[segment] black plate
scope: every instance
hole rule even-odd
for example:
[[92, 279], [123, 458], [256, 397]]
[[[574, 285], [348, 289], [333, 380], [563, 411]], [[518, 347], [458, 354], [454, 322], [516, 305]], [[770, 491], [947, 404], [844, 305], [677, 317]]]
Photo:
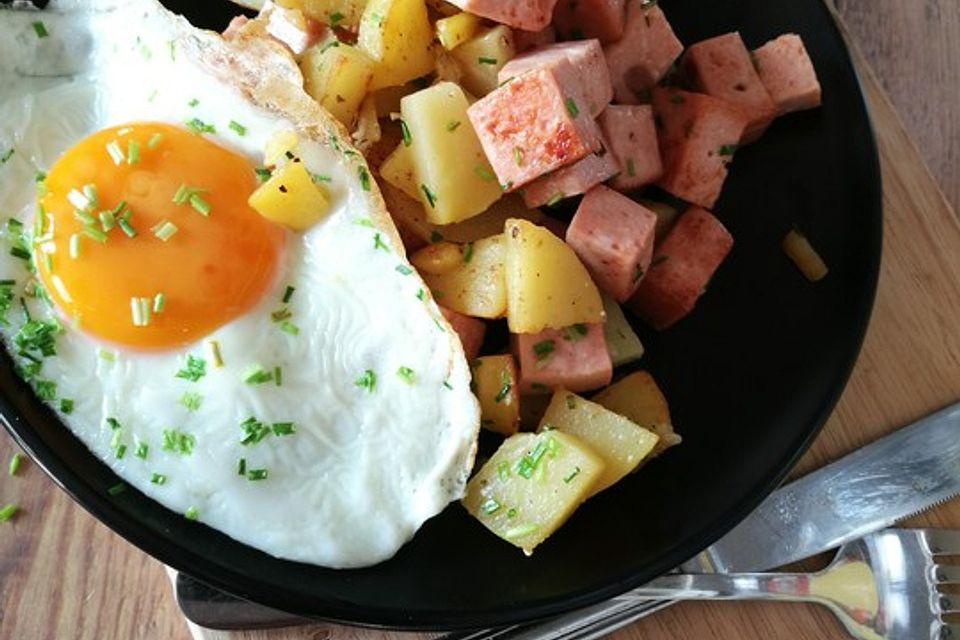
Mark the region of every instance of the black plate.
[[[274, 559], [170, 512], [133, 489], [111, 498], [105, 490], [118, 482], [13, 375], [8, 361], [0, 369], [3, 413], [14, 436], [77, 501], [127, 539], [164, 562], [231, 593], [304, 615], [378, 626], [442, 629], [508, 623], [552, 614], [610, 597], [674, 567], [729, 530], [774, 488], [806, 448], [833, 408], [856, 358], [868, 320], [877, 281], [881, 243], [880, 175], [872, 132], [856, 76], [838, 30], [821, 0], [660, 0], [684, 44], [739, 28], [750, 47], [789, 30], [803, 35], [824, 87], [824, 108], [780, 119], [760, 142], [739, 152], [717, 211], [738, 242], [694, 314], [662, 336], [639, 327], [649, 353], [642, 362], [661, 382], [685, 443], [618, 486], [594, 498], [530, 558], [492, 536], [455, 504], [428, 524], [393, 560], [366, 570], [334, 571]], [[820, 284], [808, 284], [781, 251], [781, 239], [795, 225], [807, 232], [832, 269]], [[228, 17], [224, 2], [176, 2], [200, 25], [222, 27]]]

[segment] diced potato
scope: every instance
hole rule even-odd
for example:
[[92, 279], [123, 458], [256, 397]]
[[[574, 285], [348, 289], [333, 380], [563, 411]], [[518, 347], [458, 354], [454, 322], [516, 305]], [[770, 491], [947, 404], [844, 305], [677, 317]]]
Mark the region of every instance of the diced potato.
[[602, 296], [606, 319], [604, 327], [607, 349], [614, 367], [618, 367], [625, 364], [641, 359], [644, 353], [644, 348], [640, 340], [627, 320], [619, 304], [609, 296]]
[[528, 555], [568, 519], [573, 512], [589, 495], [604, 470], [604, 461], [577, 437], [556, 431], [549, 431], [537, 434], [517, 434], [505, 440], [498, 450], [469, 482], [462, 503], [468, 511], [496, 535], [522, 549]]
[[429, 20], [424, 0], [369, 0], [360, 22], [357, 46], [376, 62], [370, 90], [400, 85], [425, 75], [434, 69], [434, 58], [432, 48], [433, 30]]
[[410, 147], [401, 142], [396, 148], [382, 163], [379, 170], [382, 178], [411, 198], [419, 201], [420, 193], [413, 163], [413, 157]]
[[477, 35], [483, 25], [483, 20], [476, 15], [464, 12], [460, 12], [452, 16], [437, 20], [435, 25], [437, 36], [442, 46], [448, 50], [452, 50]]
[[502, 191], [497, 183], [475, 132], [467, 116], [468, 103], [462, 89], [455, 84], [444, 82], [405, 97], [401, 100], [401, 112], [410, 134], [415, 173], [419, 181], [420, 199], [424, 203], [428, 221], [435, 224], [447, 224], [461, 221], [481, 213], [502, 196]]
[[605, 471], [593, 488], [593, 493], [597, 493], [611, 486], [638, 467], [654, 448], [659, 439], [657, 435], [616, 413], [565, 390], [558, 390], [554, 394], [538, 430], [549, 433], [548, 429], [554, 429], [577, 437], [592, 448], [605, 462]]
[[335, 40], [309, 48], [301, 59], [300, 67], [304, 77], [304, 89], [346, 127], [351, 128], [356, 120], [359, 108], [365, 96], [373, 74], [374, 63], [363, 51], [351, 46]]
[[571, 248], [547, 229], [524, 220], [510, 219], [505, 224], [506, 251], [505, 257], [509, 328], [512, 333], [537, 333], [546, 328], [562, 328], [577, 324], [602, 323], [605, 319], [601, 295], [586, 269]]
[[810, 243], [806, 236], [796, 230], [791, 230], [783, 240], [783, 248], [785, 252], [807, 279], [812, 282], [818, 282], [828, 275], [829, 270], [822, 258]]
[[289, 8], [299, 9], [307, 16], [328, 25], [355, 29], [360, 22], [360, 18], [368, 0], [275, 0], [278, 5]]
[[502, 234], [460, 246], [445, 242], [436, 243], [423, 249], [411, 258], [438, 302], [448, 308], [468, 316], [492, 319], [501, 317], [505, 314], [507, 306], [504, 272], [504, 246]]
[[681, 442], [681, 438], [674, 431], [667, 402], [652, 376], [647, 371], [638, 371], [629, 375], [595, 395], [591, 400], [656, 433], [660, 438], [650, 457], [659, 456], [664, 450]]
[[516, 53], [511, 29], [503, 24], [481, 33], [454, 49], [451, 53], [460, 64], [464, 74], [462, 82], [466, 90], [477, 96], [484, 96], [498, 87], [498, 72]]
[[471, 363], [473, 386], [473, 390], [479, 401], [481, 409], [481, 423], [484, 428], [508, 436], [517, 432], [519, 425], [519, 413], [520, 399], [518, 391], [516, 366], [512, 355], [482, 356]]
[[249, 205], [265, 218], [295, 230], [305, 230], [320, 220], [328, 211], [329, 203], [327, 198], [316, 183], [302, 162], [290, 162], [280, 168], [249, 197]]

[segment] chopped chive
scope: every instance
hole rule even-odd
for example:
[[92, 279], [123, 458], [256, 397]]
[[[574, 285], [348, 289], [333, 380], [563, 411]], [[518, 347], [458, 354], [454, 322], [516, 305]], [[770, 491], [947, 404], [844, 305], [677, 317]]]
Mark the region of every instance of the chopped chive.
[[524, 162], [524, 155], [523, 150], [519, 147], [514, 147], [513, 152], [515, 163], [519, 166], [523, 166]]
[[268, 469], [252, 469], [248, 471], [247, 476], [248, 480], [253, 481], [259, 481], [264, 480], [268, 478]]
[[426, 294], [423, 288], [417, 290], [416, 296], [419, 300], [424, 301], [426, 300]]
[[509, 462], [503, 461], [498, 464], [497, 468], [497, 472], [499, 479], [504, 480], [508, 479], [511, 475]]
[[271, 318], [275, 323], [283, 321], [288, 319], [292, 317], [292, 312], [286, 307], [279, 310], [275, 311], [271, 313]]
[[196, 507], [191, 506], [184, 512], [184, 517], [188, 520], [194, 521], [198, 519], [199, 513]]
[[310, 173], [311, 178], [314, 183], [328, 183], [332, 182], [332, 178], [326, 175]]
[[0, 522], [6, 522], [12, 519], [17, 512], [18, 512], [18, 508], [15, 504], [9, 503], [0, 508]]
[[630, 177], [636, 177], [636, 170], [635, 161], [633, 157], [628, 158], [626, 163], [627, 175]]
[[450, 381], [445, 380], [442, 384], [443, 384], [444, 388], [449, 389], [447, 390], [452, 390], [454, 389], [452, 385], [448, 382]]
[[65, 414], [69, 414], [73, 412], [74, 406], [74, 400], [67, 398], [62, 398], [59, 403], [59, 408], [61, 412]]
[[80, 242], [81, 236], [78, 234], [72, 234], [69, 240], [68, 253], [70, 258], [75, 260], [79, 258], [81, 253], [81, 246]]
[[495, 176], [490, 169], [486, 166], [481, 164], [476, 166], [474, 170], [475, 174], [483, 180], [489, 182], [496, 180]]
[[555, 351], [555, 340], [544, 340], [533, 345], [533, 350], [536, 356], [537, 361], [540, 362], [547, 359]]
[[485, 502], [481, 505], [481, 509], [485, 514], [490, 515], [498, 511], [501, 507], [500, 503], [494, 499], [490, 498]]
[[203, 400], [203, 396], [200, 393], [187, 391], [182, 394], [179, 403], [191, 411], [197, 411], [201, 405]]
[[503, 534], [505, 539], [512, 540], [524, 537], [535, 533], [539, 528], [539, 526], [533, 523], [527, 523], [529, 524], [520, 525], [506, 530]]
[[115, 165], [120, 166], [125, 160], [124, 154], [119, 144], [115, 139], [106, 145], [106, 150], [110, 156]]
[[245, 446], [258, 443], [271, 433], [270, 428], [258, 420], [254, 417], [250, 417], [240, 424], [244, 432], [244, 436], [240, 441], [241, 445]]
[[435, 208], [436, 204], [437, 197], [426, 184], [421, 184], [421, 189], [423, 193], [424, 193], [431, 208]]
[[118, 225], [124, 233], [126, 235], [130, 238], [133, 238], [137, 236], [137, 232], [130, 223], [127, 217], [120, 217], [117, 221]]
[[478, 63], [482, 65], [496, 65], [498, 62], [497, 58], [481, 56], [478, 59]]
[[579, 116], [580, 112], [576, 102], [573, 97], [568, 97], [565, 101], [565, 105], [567, 110], [571, 117], [575, 118]]
[[85, 195], [78, 190], [74, 189], [67, 193], [67, 199], [77, 210], [85, 211], [91, 208], [92, 204]]
[[370, 176], [365, 166], [359, 166], [358, 169], [358, 173], [361, 186], [364, 191], [370, 191], [371, 186], [370, 183]]
[[134, 165], [138, 163], [140, 159], [140, 146], [138, 141], [130, 139], [128, 142], [127, 163], [130, 165]]
[[188, 106], [193, 107], [194, 107], [198, 106], [200, 102], [197, 98], [192, 98], [192, 99], [188, 101]]
[[0, 157], [0, 165], [3, 165], [11, 159], [15, 153], [15, 148], [11, 148], [3, 153]]
[[108, 488], [107, 492], [109, 495], [114, 497], [122, 493], [126, 490], [126, 486], [122, 481]]
[[115, 362], [116, 358], [116, 353], [107, 350], [101, 349], [98, 352], [98, 357], [103, 360], [109, 362]]
[[166, 242], [178, 231], [178, 227], [173, 223], [167, 220], [164, 220], [153, 226], [151, 230], [156, 237], [165, 242]]
[[271, 429], [276, 436], [281, 436], [292, 435], [296, 433], [295, 423], [291, 422], [284, 422], [280, 423], [275, 423], [271, 425]]
[[373, 223], [371, 219], [367, 218], [359, 218], [353, 221], [355, 225], [360, 226], [371, 228], [375, 228]]
[[446, 126], [446, 130], [449, 132], [454, 132], [461, 125], [461, 121], [450, 121]]
[[240, 136], [245, 136], [247, 132], [247, 128], [243, 125], [233, 120], [230, 120], [228, 127]]
[[298, 335], [300, 330], [298, 326], [293, 323], [288, 321], [285, 321], [280, 324], [280, 329], [286, 333], [294, 336]]
[[121, 459], [124, 457], [127, 450], [127, 444], [120, 444], [116, 448], [115, 452], [115, 456], [117, 459]]
[[[331, 40], [323, 46], [320, 50], [321, 54], [332, 48], [341, 46], [339, 40]], [[336, 142], [336, 138], [331, 137], [331, 142], [334, 143], [334, 148], [337, 148]]]
[[289, 303], [296, 289], [292, 286], [287, 286], [283, 295], [282, 300], [283, 304]]
[[403, 142], [405, 147], [410, 147], [412, 143], [412, 138], [408, 126], [402, 118], [400, 121], [400, 125]]
[[219, 342], [215, 340], [210, 340], [207, 344], [211, 359], [215, 368], [219, 368], [223, 367], [224, 362], [221, 354]]
[[411, 275], [414, 271], [409, 267], [405, 265], [401, 264], [396, 267], [396, 271], [403, 275]]
[[406, 382], [412, 384], [415, 380], [415, 372], [410, 368], [405, 366], [401, 366], [397, 371], [397, 375]]
[[720, 147], [719, 151], [719, 155], [724, 156], [732, 156], [736, 151], [739, 145], [733, 144], [725, 144]]
[[194, 132], [199, 134], [208, 133], [216, 133], [216, 129], [214, 125], [208, 124], [197, 118], [193, 118], [186, 122], [186, 126]]
[[12, 456], [8, 468], [8, 474], [12, 476], [16, 475], [22, 463], [23, 456], [18, 452]]
[[382, 249], [389, 252], [390, 249], [388, 245], [383, 242], [380, 232], [374, 234], [374, 246], [375, 250], [378, 249]]
[[345, 19], [345, 15], [339, 11], [335, 11], [334, 13], [330, 14], [329, 19], [329, 23], [331, 27], [336, 28], [341, 21]]
[[92, 239], [102, 244], [107, 241], [107, 234], [101, 230], [91, 226], [86, 226], [83, 230], [83, 234]]
[[377, 379], [375, 372], [369, 369], [367, 369], [361, 377], [354, 381], [355, 386], [366, 390], [371, 393], [375, 390]]
[[149, 449], [149, 444], [140, 442], [137, 447], [134, 454], [137, 457], [141, 459], [145, 459], [148, 457]]
[[144, 327], [149, 326], [151, 313], [151, 302], [150, 298], [142, 297], [132, 297], [130, 300], [131, 314], [133, 325], [137, 327]]
[[116, 219], [114, 215], [111, 211], [101, 211], [98, 215], [102, 230], [105, 232], [109, 232], [116, 224]]
[[35, 21], [31, 24], [34, 30], [37, 37], [42, 39], [48, 37], [49, 33], [44, 22], [40, 21]]
[[558, 205], [565, 197], [564, 193], [560, 192], [557, 192], [545, 203], [547, 207], [554, 207]]
[[153, 149], [157, 147], [162, 140], [163, 136], [161, 133], [154, 133], [148, 141], [147, 145], [148, 149]]
[[511, 379], [507, 371], [505, 370], [501, 372], [501, 386], [495, 398], [495, 403], [500, 403], [507, 399], [510, 393], [512, 387], [511, 383]]
[[160, 313], [164, 311], [166, 298], [164, 293], [160, 292], [162, 293], [158, 293], [154, 296], [152, 309], [153, 313]]
[[175, 377], [195, 382], [206, 375], [206, 362], [203, 358], [199, 358], [189, 353], [187, 359], [186, 366], [178, 371], [175, 375]]
[[151, 483], [159, 485], [164, 485], [167, 480], [167, 476], [159, 473], [153, 473], [151, 476]]
[[163, 438], [162, 450], [176, 452], [182, 455], [187, 455], [192, 454], [196, 441], [195, 436], [177, 429], [165, 429], [162, 434]]
[[255, 363], [247, 367], [241, 372], [240, 377], [242, 381], [248, 384], [263, 384], [273, 380], [273, 373], [267, 370], [261, 365]]
[[237, 474], [241, 476], [246, 476], [246, 471], [247, 463], [245, 458], [240, 458], [238, 461], [237, 470]]
[[95, 184], [85, 184], [82, 188], [82, 192], [90, 207], [95, 207], [99, 204], [98, 193]]
[[273, 371], [274, 381], [276, 386], [282, 386], [282, 368], [279, 366], [275, 366]]
[[271, 178], [272, 174], [271, 170], [263, 167], [255, 168], [255, 173], [259, 183], [263, 183]]
[[580, 340], [588, 334], [588, 328], [585, 324], [579, 323], [565, 328], [563, 338], [568, 341], [575, 342]]
[[211, 209], [210, 204], [197, 193], [192, 193], [189, 197], [190, 206], [195, 210], [205, 216], [209, 216]]

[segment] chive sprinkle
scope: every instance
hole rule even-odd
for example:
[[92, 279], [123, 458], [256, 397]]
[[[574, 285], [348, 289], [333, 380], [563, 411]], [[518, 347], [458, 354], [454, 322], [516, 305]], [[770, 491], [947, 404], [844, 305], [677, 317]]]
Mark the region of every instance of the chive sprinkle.
[[510, 393], [512, 387], [511, 378], [506, 370], [502, 370], [501, 373], [501, 386], [495, 398], [495, 403], [500, 403], [507, 399]]
[[576, 102], [573, 97], [568, 97], [565, 101], [565, 105], [567, 110], [571, 117], [575, 118], [579, 116], [580, 112]]
[[273, 380], [273, 373], [266, 370], [262, 365], [254, 363], [250, 365], [242, 371], [240, 376], [242, 381], [248, 384], [263, 384]]
[[283, 304], [289, 303], [296, 289], [292, 286], [287, 286], [283, 295], [282, 300]]
[[99, 243], [104, 244], [107, 240], [107, 234], [103, 232], [103, 231], [92, 226], [85, 226], [83, 230], [83, 234]]
[[75, 260], [79, 258], [81, 253], [81, 246], [80, 242], [81, 236], [78, 234], [72, 234], [69, 239], [68, 254], [70, 258]]
[[489, 182], [496, 180], [495, 176], [490, 169], [486, 166], [481, 164], [476, 166], [474, 170], [475, 174], [483, 180]]
[[101, 227], [104, 232], [109, 232], [116, 224], [116, 219], [114, 214], [110, 211], [101, 211], [98, 216], [100, 221]]
[[490, 498], [481, 505], [481, 509], [485, 514], [490, 515], [498, 511], [501, 507], [500, 503], [494, 499]]
[[137, 236], [137, 233], [133, 226], [130, 223], [128, 217], [120, 217], [117, 221], [118, 225], [124, 233], [126, 235], [130, 238], [133, 238]]
[[246, 471], [247, 463], [245, 458], [241, 458], [238, 460], [237, 471], [238, 475], [242, 476], [246, 476]]
[[371, 186], [370, 183], [370, 177], [369, 173], [365, 167], [361, 166], [358, 169], [358, 173], [361, 186], [364, 191], [370, 191]]
[[40, 21], [35, 21], [31, 24], [34, 30], [37, 37], [42, 39], [48, 37], [49, 33], [44, 22]]
[[144, 327], [149, 326], [151, 314], [151, 299], [146, 297], [132, 297], [130, 301], [132, 321], [134, 326], [139, 327]]
[[194, 521], [198, 519], [199, 515], [198, 511], [195, 507], [191, 506], [186, 511], [183, 516], [188, 520]]
[[415, 380], [415, 372], [410, 368], [405, 366], [401, 366], [397, 371], [397, 375], [402, 379], [409, 384], [412, 384]]
[[188, 354], [187, 359], [186, 366], [177, 372], [175, 377], [195, 382], [206, 375], [206, 362], [203, 358], [199, 358]]
[[421, 189], [427, 199], [427, 201], [431, 208], [435, 208], [436, 204], [437, 197], [426, 184], [421, 184]]
[[252, 469], [248, 471], [247, 476], [248, 480], [253, 481], [259, 481], [264, 480], [268, 478], [268, 469]]
[[286, 333], [294, 336], [298, 335], [300, 330], [298, 326], [293, 323], [288, 321], [285, 321], [280, 324], [280, 329]]
[[164, 311], [166, 298], [164, 293], [160, 292], [162, 293], [157, 293], [154, 297], [152, 311], [155, 313], [160, 313]]
[[243, 125], [233, 120], [230, 120], [228, 127], [240, 136], [245, 136], [247, 132], [247, 128]]
[[180, 397], [180, 404], [190, 411], [197, 411], [200, 407], [204, 397], [199, 393], [187, 391]]
[[556, 192], [545, 204], [545, 205], [552, 208], [557, 206], [565, 197], [564, 193], [560, 192]]
[[273, 371], [274, 381], [276, 386], [282, 386], [282, 368], [279, 366], [275, 366]]
[[335, 11], [334, 13], [330, 14], [329, 19], [329, 23], [331, 27], [336, 28], [341, 21], [345, 19], [345, 15], [339, 11]]
[[124, 154], [119, 144], [115, 139], [106, 145], [106, 150], [114, 163], [117, 167], [125, 161]]
[[216, 133], [216, 128], [213, 124], [208, 124], [197, 118], [193, 118], [185, 123], [187, 127], [194, 132], [199, 134], [208, 133]]
[[139, 143], [135, 140], [129, 140], [128, 142], [127, 163], [130, 165], [134, 165], [138, 163], [140, 159], [140, 147]]
[[375, 390], [377, 379], [375, 372], [369, 369], [367, 369], [361, 377], [354, 382], [355, 386], [366, 390], [371, 393]]
[[461, 121], [449, 121], [445, 129], [449, 132], [454, 132], [461, 125]]
[[163, 137], [161, 133], [154, 133], [148, 141], [147, 145], [148, 149], [153, 149], [157, 147], [162, 140]]
[[396, 271], [403, 275], [411, 275], [414, 271], [409, 267], [405, 265], [401, 264], [396, 267]]
[[478, 59], [478, 63], [482, 65], [496, 65], [498, 62], [497, 58], [488, 57], [480, 56]]
[[402, 118], [399, 122], [404, 146], [410, 147], [412, 143], [412, 138], [408, 126]]
[[167, 480], [167, 476], [159, 473], [153, 473], [151, 477], [151, 483], [159, 485], [164, 485]]
[[23, 456], [18, 452], [13, 455], [9, 463], [8, 472], [10, 476], [16, 475], [22, 463]]
[[148, 455], [149, 451], [149, 445], [146, 443], [139, 443], [135, 451], [134, 455], [141, 459], [146, 459]]
[[736, 152], [738, 145], [734, 144], [725, 144], [720, 147], [719, 151], [719, 155], [724, 156], [732, 156]]
[[63, 398], [60, 400], [59, 407], [60, 411], [65, 414], [69, 414], [73, 412], [74, 406], [74, 400], [67, 398]]
[[375, 250], [378, 249], [382, 249], [386, 251], [390, 250], [388, 245], [383, 242], [381, 234], [379, 232], [374, 234], [374, 246]]
[[189, 195], [189, 201], [191, 208], [205, 216], [209, 216], [211, 208], [208, 202], [197, 193]]
[[275, 436], [283, 436], [292, 435], [296, 433], [295, 423], [291, 422], [283, 422], [279, 423], [274, 423], [270, 426]]
[[12, 504], [7, 504], [0, 509], [0, 522], [6, 522], [12, 519], [18, 510], [17, 506], [11, 503]]
[[163, 220], [152, 227], [153, 234], [162, 241], [166, 242], [178, 231], [178, 227], [173, 223], [167, 220]]
[[536, 356], [537, 361], [541, 362], [547, 359], [555, 351], [555, 340], [544, 340], [533, 345], [533, 350]]
[[122, 493], [126, 490], [126, 486], [122, 481], [108, 488], [107, 492], [109, 495], [114, 497]]

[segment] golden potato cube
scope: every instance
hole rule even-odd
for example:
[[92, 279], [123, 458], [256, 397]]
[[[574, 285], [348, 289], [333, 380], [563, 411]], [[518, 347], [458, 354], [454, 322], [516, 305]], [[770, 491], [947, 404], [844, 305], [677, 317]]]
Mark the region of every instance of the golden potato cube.
[[443, 47], [447, 50], [452, 50], [477, 35], [483, 25], [483, 20], [476, 15], [464, 12], [460, 12], [452, 16], [437, 20], [435, 27], [438, 39]]
[[507, 298], [504, 271], [504, 246], [502, 234], [460, 246], [445, 242], [435, 243], [416, 253], [411, 259], [440, 305], [468, 316], [491, 319], [503, 317], [507, 308]]
[[560, 389], [555, 392], [537, 430], [547, 432], [552, 429], [575, 436], [588, 445], [605, 461], [605, 471], [593, 488], [594, 494], [611, 486], [636, 469], [654, 448], [658, 440], [657, 435], [616, 413], [565, 390]]
[[380, 174], [382, 178], [395, 187], [399, 189], [409, 197], [419, 201], [420, 192], [413, 162], [413, 157], [410, 147], [402, 142], [387, 157], [380, 166]]
[[272, 221], [296, 230], [304, 230], [312, 226], [326, 214], [329, 208], [328, 199], [301, 162], [290, 162], [280, 168], [249, 197], [248, 204], [262, 216]]
[[300, 67], [304, 77], [304, 89], [311, 96], [348, 128], [353, 126], [373, 75], [374, 63], [365, 53], [354, 47], [335, 40], [309, 48], [300, 60]]
[[674, 431], [667, 401], [652, 376], [647, 371], [638, 371], [629, 375], [593, 396], [592, 401], [656, 433], [660, 438], [650, 457], [656, 457], [668, 448], [681, 443], [681, 437]]
[[505, 260], [508, 303], [508, 322], [511, 333], [537, 333], [546, 328], [562, 328], [574, 325], [604, 322], [605, 315], [599, 291], [572, 248], [547, 229], [524, 220], [509, 219], [505, 224], [506, 256]]
[[558, 431], [550, 431], [537, 434], [520, 433], [509, 437], [469, 482], [462, 503], [468, 511], [496, 535], [522, 549], [528, 555], [568, 519], [573, 512], [590, 494], [598, 478], [603, 474], [604, 462], [591, 448], [575, 437]]
[[627, 320], [622, 309], [616, 300], [602, 293], [603, 304], [606, 315], [606, 321], [604, 328], [607, 350], [610, 356], [613, 367], [617, 367], [641, 359], [644, 353], [644, 348], [640, 340]]
[[415, 173], [419, 181], [420, 199], [424, 203], [428, 221], [435, 224], [447, 224], [461, 221], [481, 213], [502, 196], [502, 191], [494, 176], [478, 138], [467, 116], [468, 101], [461, 88], [455, 84], [444, 82], [405, 97], [401, 100], [401, 114], [409, 132]]
[[477, 358], [471, 365], [472, 373], [472, 388], [479, 401], [481, 409], [481, 425], [487, 429], [508, 436], [515, 434], [519, 427], [519, 415], [520, 397], [518, 392], [516, 364], [512, 355], [485, 356]]
[[451, 54], [459, 63], [463, 72], [462, 84], [466, 90], [479, 97], [484, 96], [498, 87], [498, 73], [505, 64], [516, 55], [512, 31], [509, 27], [501, 25], [481, 33], [453, 50]]
[[359, 23], [360, 19], [368, 0], [276, 0], [277, 4], [284, 7], [299, 9], [308, 17], [328, 25], [355, 29]]
[[360, 22], [357, 46], [376, 62], [370, 86], [371, 90], [400, 85], [423, 76], [434, 69], [434, 56], [432, 48], [433, 29], [429, 21], [424, 0], [369, 0]]

